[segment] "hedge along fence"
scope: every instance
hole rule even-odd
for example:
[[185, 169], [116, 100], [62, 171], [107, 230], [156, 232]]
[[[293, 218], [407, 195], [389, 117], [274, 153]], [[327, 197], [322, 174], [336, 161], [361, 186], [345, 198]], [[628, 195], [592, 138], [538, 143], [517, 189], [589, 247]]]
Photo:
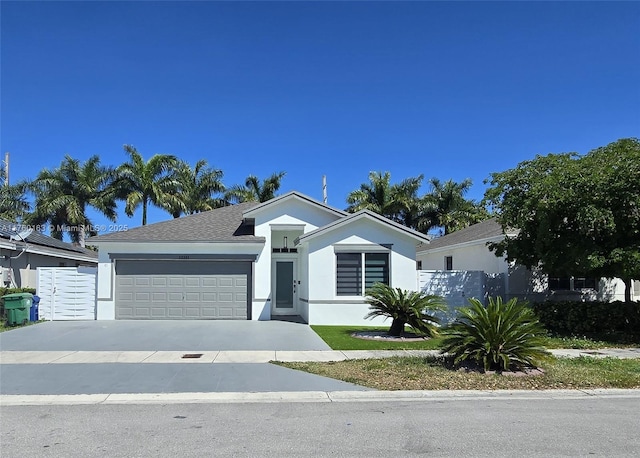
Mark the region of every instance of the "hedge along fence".
[[570, 301], [552, 302], [548, 301], [541, 303], [535, 303], [531, 306], [547, 330], [555, 334], [566, 336], [612, 337], [616, 336], [625, 340], [631, 340], [635, 342], [640, 342], [640, 302], [586, 302]]
[[17, 293], [30, 293], [35, 295], [37, 289], [33, 288], [12, 288], [0, 287], [0, 298], [3, 296], [10, 294]]

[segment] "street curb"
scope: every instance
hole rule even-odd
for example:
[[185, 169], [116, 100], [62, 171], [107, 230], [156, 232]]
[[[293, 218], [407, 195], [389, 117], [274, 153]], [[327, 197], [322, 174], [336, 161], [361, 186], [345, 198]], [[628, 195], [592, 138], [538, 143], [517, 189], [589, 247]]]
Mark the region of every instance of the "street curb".
[[111, 405], [170, 404], [207, 403], [270, 403], [285, 402], [308, 403], [410, 401], [430, 402], [476, 400], [571, 400], [607, 398], [640, 398], [640, 389], [593, 389], [591, 390], [508, 390], [489, 391], [485, 390], [450, 390], [382, 391], [334, 391], [280, 392], [253, 392], [249, 393], [235, 392], [203, 393], [131, 393], [60, 395], [0, 395], [0, 406], [83, 405], [96, 405], [100, 404]]

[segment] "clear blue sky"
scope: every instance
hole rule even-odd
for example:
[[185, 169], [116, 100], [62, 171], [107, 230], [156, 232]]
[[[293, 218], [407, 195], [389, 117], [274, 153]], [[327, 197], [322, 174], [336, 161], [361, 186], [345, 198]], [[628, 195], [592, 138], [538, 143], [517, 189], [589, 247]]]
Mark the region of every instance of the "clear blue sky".
[[[540, 153], [576, 151], [582, 153], [624, 137], [640, 136], [640, 3], [632, 2], [182, 2], [1, 2], [1, 152], [11, 152], [11, 182], [35, 176], [40, 169], [57, 167], [66, 153], [81, 160], [98, 153], [105, 164], [118, 165], [126, 159], [121, 145], [132, 144], [147, 158], [156, 153], [172, 153], [192, 163], [201, 158], [224, 171], [225, 185], [240, 184], [249, 173], [263, 178], [276, 171], [287, 171], [281, 191], [297, 190], [321, 200], [321, 175], [327, 174], [329, 204], [344, 209], [346, 195], [367, 180], [368, 171], [390, 171], [394, 181], [417, 175], [475, 182], [469, 197], [479, 199], [485, 191], [483, 181], [492, 172], [505, 170]], [[140, 213], [130, 220], [123, 213], [118, 223], [139, 226]], [[150, 214], [150, 223], [170, 217], [158, 209]]]

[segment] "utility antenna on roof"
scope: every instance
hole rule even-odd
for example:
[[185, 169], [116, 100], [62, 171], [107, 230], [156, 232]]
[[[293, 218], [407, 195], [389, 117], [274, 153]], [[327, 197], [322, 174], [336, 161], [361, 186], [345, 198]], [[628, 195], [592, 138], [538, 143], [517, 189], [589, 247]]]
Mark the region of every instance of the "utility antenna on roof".
[[4, 185], [7, 186], [9, 185], [9, 152], [5, 152], [5, 160], [3, 161], [5, 170], [4, 169], [5, 174], [4, 181]]
[[322, 185], [323, 199], [323, 203], [326, 204], [327, 204], [327, 186], [326, 175], [323, 175], [322, 180]]
[[27, 227], [20, 226], [13, 230], [17, 233], [14, 235], [10, 235], [10, 239], [16, 240], [14, 239], [18, 239], [21, 241], [26, 242], [25, 238], [32, 234], [34, 229]]

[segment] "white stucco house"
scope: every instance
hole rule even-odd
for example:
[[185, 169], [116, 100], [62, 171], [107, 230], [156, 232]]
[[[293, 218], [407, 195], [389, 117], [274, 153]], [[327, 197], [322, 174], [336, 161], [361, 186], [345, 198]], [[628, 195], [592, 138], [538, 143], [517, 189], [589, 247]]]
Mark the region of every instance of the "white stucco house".
[[429, 241], [428, 237], [369, 211], [350, 214], [326, 205], [300, 193], [290, 192], [263, 203], [244, 203], [120, 232], [90, 238], [87, 242], [99, 247], [99, 256], [96, 318], [100, 320], [129, 319], [216, 319], [267, 320], [295, 316], [310, 324], [376, 324], [363, 319], [369, 308], [364, 301], [364, 291], [376, 281], [405, 289], [416, 290], [416, 246]]
[[[551, 277], [539, 271], [531, 271], [522, 266], [507, 262], [505, 257], [498, 257], [488, 247], [488, 243], [502, 240], [506, 235], [496, 220], [493, 218], [444, 236], [432, 239], [430, 243], [418, 247], [416, 260], [420, 271], [420, 286], [429, 292], [446, 296], [458, 302], [466, 302], [465, 298], [482, 294], [485, 297], [499, 295], [507, 299], [515, 297], [531, 301], [539, 301], [547, 299], [568, 300], [601, 300], [605, 301], [624, 300], [625, 283], [618, 279], [571, 277]], [[640, 281], [635, 281], [632, 296], [633, 301], [640, 299]], [[465, 305], [456, 303], [451, 305]]]
[[37, 288], [37, 268], [42, 267], [62, 267], [97, 266], [98, 260], [98, 254], [94, 251], [61, 241], [43, 234], [23, 225], [0, 219], [0, 279], [1, 286], [12, 288]]

